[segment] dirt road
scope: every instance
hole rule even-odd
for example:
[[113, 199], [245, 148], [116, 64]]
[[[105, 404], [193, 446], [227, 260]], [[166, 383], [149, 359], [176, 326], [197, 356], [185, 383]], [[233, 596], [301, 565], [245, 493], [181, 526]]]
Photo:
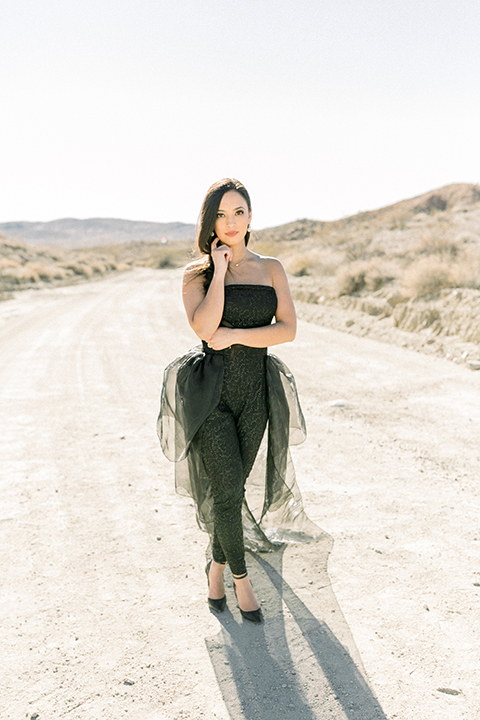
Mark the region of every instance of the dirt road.
[[0, 719], [53, 719], [210, 720], [346, 719], [351, 720], [472, 720], [480, 716], [480, 529], [479, 525], [480, 375], [440, 359], [302, 322], [294, 344], [274, 349], [295, 373], [310, 437], [292, 453], [308, 513], [325, 531], [324, 541], [247, 559], [267, 620], [260, 628], [242, 622], [229, 586], [227, 612], [214, 617], [206, 606], [205, 558], [206, 536], [197, 529], [191, 502], [174, 494], [172, 466], [161, 455], [154, 428], [164, 365], [196, 343], [182, 312], [178, 271], [140, 270], [82, 286], [27, 292], [0, 305], [1, 609], [0, 636]]

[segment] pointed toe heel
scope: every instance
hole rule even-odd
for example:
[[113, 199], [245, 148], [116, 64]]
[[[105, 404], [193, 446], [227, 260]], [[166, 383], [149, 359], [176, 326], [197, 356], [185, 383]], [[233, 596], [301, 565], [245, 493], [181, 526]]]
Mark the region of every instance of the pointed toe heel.
[[242, 579], [246, 577], [248, 573], [246, 573], [238, 578], [234, 578], [233, 587], [235, 596], [237, 600], [237, 604], [240, 611], [242, 617], [256, 624], [261, 624], [263, 621], [263, 616], [261, 608], [251, 611], [243, 611], [238, 602], [237, 592], [236, 590], [235, 579]]
[[208, 598], [208, 603], [209, 607], [219, 613], [223, 612], [225, 610], [226, 604], [226, 596], [223, 597], [219, 599], [216, 599]]
[[242, 617], [254, 623], [259, 624], [263, 623], [263, 616], [261, 608], [253, 611], [245, 611], [240, 608], [239, 607]]
[[[226, 605], [226, 595], [219, 599], [215, 599], [208, 597], [207, 600], [209, 607], [218, 613], [224, 612]], [[207, 578], [208, 588], [209, 586], [209, 571], [211, 566], [212, 560], [210, 560], [205, 567], [205, 571]]]

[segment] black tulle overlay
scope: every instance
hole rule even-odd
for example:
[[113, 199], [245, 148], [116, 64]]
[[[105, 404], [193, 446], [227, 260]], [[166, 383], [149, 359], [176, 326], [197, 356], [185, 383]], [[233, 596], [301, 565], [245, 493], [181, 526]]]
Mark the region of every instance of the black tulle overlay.
[[[252, 436], [259, 433], [264, 436], [252, 466], [248, 467], [242, 513], [245, 548], [256, 551], [269, 551], [283, 543], [308, 542], [320, 539], [322, 532], [305, 514], [288, 446], [302, 443], [306, 435], [304, 417], [299, 402], [294, 377], [283, 362], [264, 348], [260, 349], [237, 345], [218, 352], [211, 349], [204, 343], [175, 360], [165, 369], [160, 411], [157, 427], [161, 446], [167, 458], [175, 463], [175, 479], [177, 492], [194, 500], [199, 527], [213, 536], [214, 526], [212, 493], [201, 446], [202, 436], [214, 417], [225, 408], [242, 418], [243, 426]], [[276, 295], [273, 287], [262, 285], [226, 285], [225, 290], [225, 306], [222, 324], [231, 327], [258, 327], [270, 324], [276, 311]], [[266, 414], [254, 410], [258, 407], [266, 407]]]

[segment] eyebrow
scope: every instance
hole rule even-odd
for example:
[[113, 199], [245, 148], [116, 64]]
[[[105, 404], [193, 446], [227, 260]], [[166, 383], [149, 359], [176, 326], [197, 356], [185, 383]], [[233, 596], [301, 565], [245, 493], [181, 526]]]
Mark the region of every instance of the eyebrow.
[[[239, 209], [245, 210], [245, 206], [239, 206], [233, 209], [235, 210], [235, 211]], [[223, 212], [225, 211], [221, 209], [223, 208], [219, 208], [218, 211], [219, 212]]]

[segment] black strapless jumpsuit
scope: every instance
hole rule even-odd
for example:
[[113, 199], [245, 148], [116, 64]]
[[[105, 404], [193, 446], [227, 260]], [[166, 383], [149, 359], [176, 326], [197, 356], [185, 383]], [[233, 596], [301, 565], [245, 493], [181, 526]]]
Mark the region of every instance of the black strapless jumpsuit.
[[[172, 362], [165, 370], [157, 429], [162, 449], [167, 458], [175, 462], [176, 491], [193, 499], [199, 526], [211, 536], [213, 558], [220, 563], [228, 562], [234, 575], [245, 573], [245, 547], [253, 551], [271, 551], [284, 543], [310, 542], [321, 538], [322, 532], [305, 514], [289, 451], [289, 444], [297, 444], [305, 440], [305, 424], [292, 374], [280, 359], [263, 349], [236, 345], [221, 351], [213, 351], [205, 342]], [[274, 288], [266, 285], [233, 284], [225, 286], [225, 300], [222, 325], [238, 328], [250, 328], [270, 325], [275, 315], [278, 300]]]
[[[210, 480], [213, 499], [214, 531], [212, 542], [212, 553], [215, 561], [221, 563], [228, 562], [233, 575], [246, 573], [242, 520], [242, 508], [246, 480], [252, 468], [265, 432], [268, 418], [267, 393], [265, 361], [268, 349], [235, 345], [229, 349], [222, 351], [224, 362], [223, 384], [219, 403], [206, 419], [198, 432], [195, 442]], [[262, 285], [226, 285], [225, 290], [225, 307], [221, 324], [237, 328], [254, 328], [271, 324], [277, 305], [277, 297], [273, 287]], [[204, 352], [215, 353], [204, 343]]]

